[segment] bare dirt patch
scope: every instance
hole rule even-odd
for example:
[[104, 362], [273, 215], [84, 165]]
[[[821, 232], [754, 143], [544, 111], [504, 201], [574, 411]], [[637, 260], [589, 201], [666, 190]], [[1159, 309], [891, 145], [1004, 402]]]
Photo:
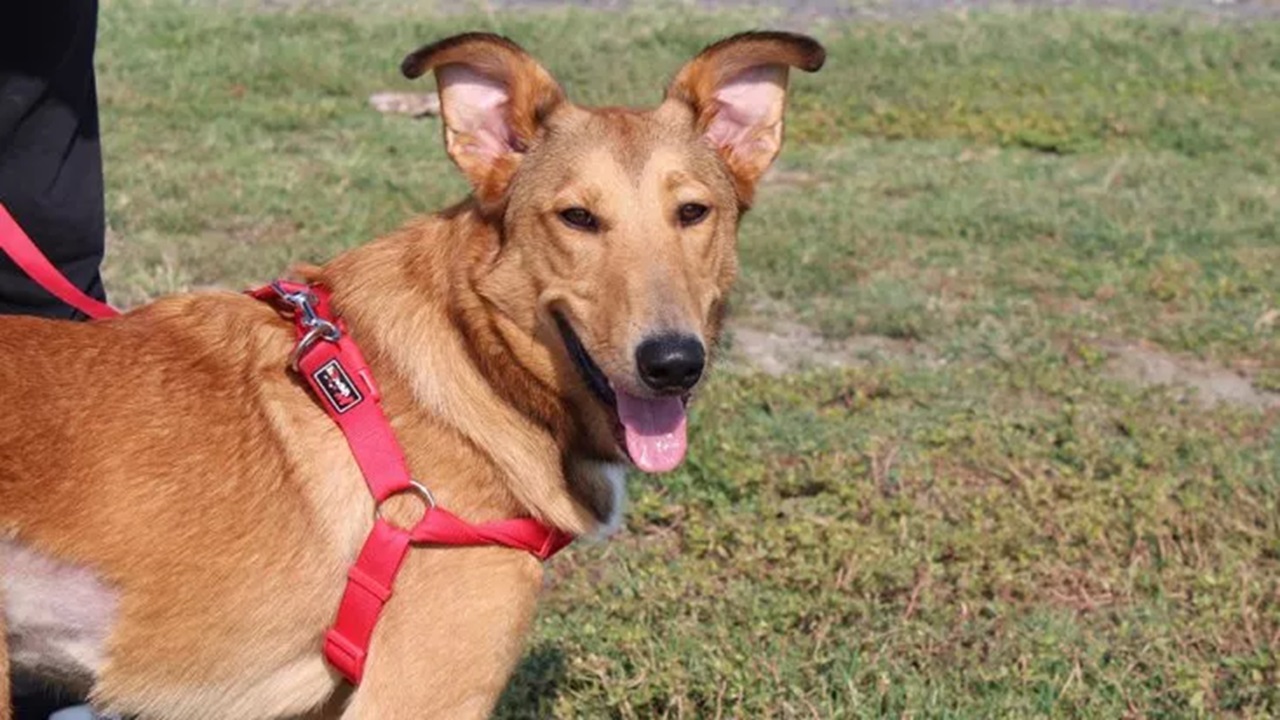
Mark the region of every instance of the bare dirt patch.
[[[790, 319], [751, 319], [730, 327], [725, 363], [729, 370], [762, 372], [775, 377], [806, 370], [872, 366], [893, 363], [935, 366], [945, 362], [925, 343], [876, 335], [860, 335], [845, 339], [828, 338], [809, 326]], [[1280, 408], [1280, 394], [1256, 387], [1247, 371], [1226, 368], [1166, 351], [1147, 343], [1130, 343], [1115, 341], [1101, 345], [1109, 357], [1101, 371], [1108, 377], [1142, 387], [1167, 387], [1181, 394], [1185, 399], [1209, 406], [1224, 404], [1263, 409]]]
[[1185, 389], [1187, 397], [1205, 405], [1230, 404], [1264, 409], [1280, 407], [1280, 394], [1265, 391], [1255, 387], [1248, 376], [1241, 372], [1170, 353], [1148, 344], [1131, 344], [1114, 342], [1102, 346], [1111, 355], [1104, 367], [1104, 372], [1110, 377], [1143, 386], [1164, 386]]
[[784, 188], [812, 188], [824, 184], [825, 180], [816, 174], [802, 170], [790, 169], [774, 166], [761, 179], [762, 184], [769, 186]]
[[770, 321], [753, 321], [732, 326], [726, 361], [730, 368], [755, 370], [774, 376], [810, 369], [825, 369], [876, 365], [890, 362], [935, 363], [939, 360], [930, 348], [921, 343], [875, 335], [862, 335], [844, 339], [828, 339], [814, 329], [795, 321], [778, 319]]
[[369, 105], [375, 110], [384, 114], [406, 115], [415, 118], [420, 118], [439, 115], [440, 111], [440, 101], [437, 93], [410, 93], [386, 91], [373, 94], [369, 98]]

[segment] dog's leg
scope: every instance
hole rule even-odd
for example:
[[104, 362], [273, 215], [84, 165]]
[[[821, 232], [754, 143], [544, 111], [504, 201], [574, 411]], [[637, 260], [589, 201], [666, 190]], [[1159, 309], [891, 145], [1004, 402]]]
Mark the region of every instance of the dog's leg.
[[503, 548], [441, 549], [412, 548], [373, 638], [362, 681], [342, 720], [419, 720], [423, 718], [482, 720], [489, 717], [523, 650], [541, 583], [541, 567], [535, 559], [524, 553]]
[[[0, 588], [0, 720], [11, 720], [12, 712], [12, 699], [10, 695], [10, 680], [6, 617], [3, 588]], [[0, 580], [5, 576], [0, 573]]]

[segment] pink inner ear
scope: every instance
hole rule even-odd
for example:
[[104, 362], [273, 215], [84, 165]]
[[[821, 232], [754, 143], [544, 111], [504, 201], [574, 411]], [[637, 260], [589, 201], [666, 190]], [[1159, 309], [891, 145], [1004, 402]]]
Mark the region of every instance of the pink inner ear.
[[780, 66], [766, 65], [751, 68], [739, 74], [716, 90], [714, 97], [719, 106], [706, 132], [708, 139], [719, 147], [727, 147], [736, 151], [758, 149], [750, 147], [759, 140], [759, 131], [777, 125], [782, 117], [785, 99], [786, 68]]
[[491, 159], [515, 151], [516, 140], [506, 114], [510, 95], [505, 85], [464, 65], [456, 64], [439, 68], [439, 82], [442, 110], [446, 124], [461, 140], [468, 151]]

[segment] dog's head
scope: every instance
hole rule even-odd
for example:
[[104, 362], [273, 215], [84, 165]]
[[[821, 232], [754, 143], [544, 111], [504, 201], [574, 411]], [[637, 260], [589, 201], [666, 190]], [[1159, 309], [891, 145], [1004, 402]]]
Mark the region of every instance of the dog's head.
[[464, 34], [421, 48], [404, 59], [402, 71], [412, 78], [434, 70], [440, 95], [447, 151], [472, 185], [478, 210], [501, 225], [502, 241], [476, 285], [488, 302], [545, 349], [533, 369], [572, 403], [586, 435], [580, 444], [600, 459], [630, 458], [642, 471], [661, 472], [678, 466], [686, 452], [685, 405], [705, 371], [709, 348], [716, 344], [727, 295], [736, 273], [736, 233], [740, 216], [751, 203], [754, 188], [781, 148], [788, 69], [819, 70], [825, 50], [811, 38], [787, 33], [762, 32], [736, 35], [708, 47], [675, 75], [661, 104], [653, 109], [584, 108], [570, 103], [554, 78], [519, 46], [495, 34]]

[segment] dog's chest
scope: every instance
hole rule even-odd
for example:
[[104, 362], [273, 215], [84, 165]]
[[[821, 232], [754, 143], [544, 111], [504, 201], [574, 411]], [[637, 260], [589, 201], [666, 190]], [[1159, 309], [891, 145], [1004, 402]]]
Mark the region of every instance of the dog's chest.
[[91, 683], [103, 664], [107, 639], [116, 615], [118, 594], [87, 569], [65, 564], [10, 540], [0, 540], [0, 571], [3, 575], [0, 600], [6, 620], [9, 650], [14, 667], [36, 675]]

